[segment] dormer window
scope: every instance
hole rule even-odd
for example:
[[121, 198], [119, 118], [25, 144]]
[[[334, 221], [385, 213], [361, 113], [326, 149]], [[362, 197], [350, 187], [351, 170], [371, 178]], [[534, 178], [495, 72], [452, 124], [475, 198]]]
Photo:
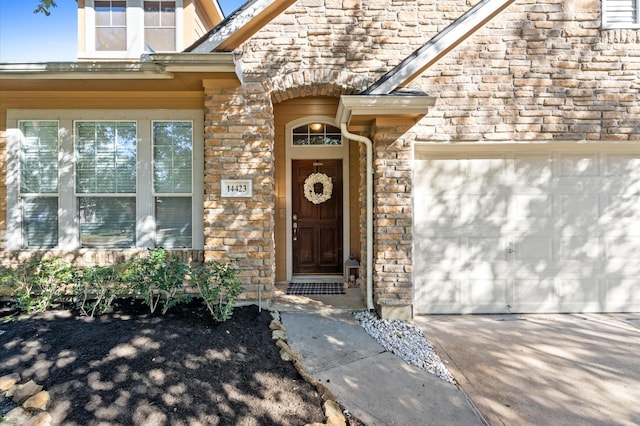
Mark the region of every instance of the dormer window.
[[162, 0], [158, 1], [144, 1], [144, 26], [145, 44], [149, 50], [167, 52], [176, 50], [176, 1], [169, 1]]
[[84, 22], [84, 26], [79, 33], [79, 59], [105, 59], [109, 60], [138, 59], [144, 54], [153, 52], [170, 53], [180, 51], [185, 48], [184, 31], [184, 22], [185, 16], [184, 3], [188, 6], [187, 13], [190, 19], [194, 19], [196, 11], [192, 1], [178, 0], [84, 0], [84, 19], [78, 22]]
[[96, 51], [123, 51], [127, 50], [126, 11], [126, 1], [102, 0], [95, 0], [95, 47]]

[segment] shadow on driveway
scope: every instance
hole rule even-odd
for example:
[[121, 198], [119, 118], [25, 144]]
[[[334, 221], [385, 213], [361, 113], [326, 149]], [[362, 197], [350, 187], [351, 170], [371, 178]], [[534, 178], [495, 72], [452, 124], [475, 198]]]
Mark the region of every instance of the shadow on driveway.
[[556, 425], [601, 424], [640, 425], [640, 314], [556, 314], [545, 315], [418, 316], [415, 321], [444, 360], [462, 388], [476, 405], [491, 425]]

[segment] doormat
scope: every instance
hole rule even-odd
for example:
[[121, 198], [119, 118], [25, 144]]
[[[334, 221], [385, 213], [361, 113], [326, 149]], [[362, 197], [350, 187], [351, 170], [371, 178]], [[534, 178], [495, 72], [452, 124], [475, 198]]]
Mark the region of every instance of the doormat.
[[291, 295], [326, 295], [345, 294], [344, 285], [343, 283], [289, 283], [287, 287], [286, 294]]

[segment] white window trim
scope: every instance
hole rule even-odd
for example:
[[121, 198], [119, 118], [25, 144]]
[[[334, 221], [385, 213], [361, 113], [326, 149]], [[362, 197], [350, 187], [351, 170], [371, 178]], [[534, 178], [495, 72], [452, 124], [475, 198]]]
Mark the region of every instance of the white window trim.
[[608, 0], [601, 0], [601, 25], [602, 29], [636, 29], [640, 28], [640, 0], [629, 0], [636, 3], [636, 9], [638, 10], [636, 18], [636, 22], [632, 23], [608, 23], [607, 4]]
[[59, 189], [58, 193], [59, 217], [59, 246], [55, 249], [66, 250], [80, 249], [79, 227], [76, 202], [73, 134], [75, 127], [75, 121], [88, 120], [103, 121], [107, 120], [136, 121], [138, 138], [137, 149], [137, 183], [136, 204], [137, 208], [136, 247], [141, 248], [153, 247], [155, 238], [154, 197], [152, 192], [153, 178], [152, 162], [153, 154], [151, 126], [152, 121], [189, 121], [193, 122], [192, 193], [192, 249], [200, 250], [204, 248], [204, 180], [204, 114], [202, 110], [116, 110], [112, 111], [100, 110], [8, 110], [7, 118], [7, 212], [6, 247], [8, 251], [29, 250], [23, 246], [19, 184], [19, 146], [21, 134], [18, 125], [18, 121], [41, 120], [59, 121]]
[[[85, 52], [79, 52], [78, 59], [85, 59], [97, 58], [106, 59], [138, 59], [141, 55], [147, 51], [145, 44], [144, 32], [145, 28], [144, 23], [144, 10], [143, 6], [144, 0], [127, 0], [126, 13], [127, 51], [100, 51], [95, 49], [95, 0], [85, 0]], [[176, 4], [175, 16], [176, 46], [176, 51], [182, 51], [183, 41], [183, 0], [174, 0]]]

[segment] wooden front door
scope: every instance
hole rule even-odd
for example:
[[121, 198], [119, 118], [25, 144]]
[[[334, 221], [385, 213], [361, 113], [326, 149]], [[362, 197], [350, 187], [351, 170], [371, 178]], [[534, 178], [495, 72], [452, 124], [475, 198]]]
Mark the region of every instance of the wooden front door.
[[[331, 274], [342, 273], [343, 248], [342, 225], [343, 217], [342, 160], [292, 160], [292, 181], [293, 247], [293, 274]], [[333, 189], [331, 196], [328, 200], [315, 205], [304, 196], [304, 182], [312, 173], [323, 173], [332, 178]], [[315, 184], [315, 193], [322, 193], [323, 188], [322, 184]]]

